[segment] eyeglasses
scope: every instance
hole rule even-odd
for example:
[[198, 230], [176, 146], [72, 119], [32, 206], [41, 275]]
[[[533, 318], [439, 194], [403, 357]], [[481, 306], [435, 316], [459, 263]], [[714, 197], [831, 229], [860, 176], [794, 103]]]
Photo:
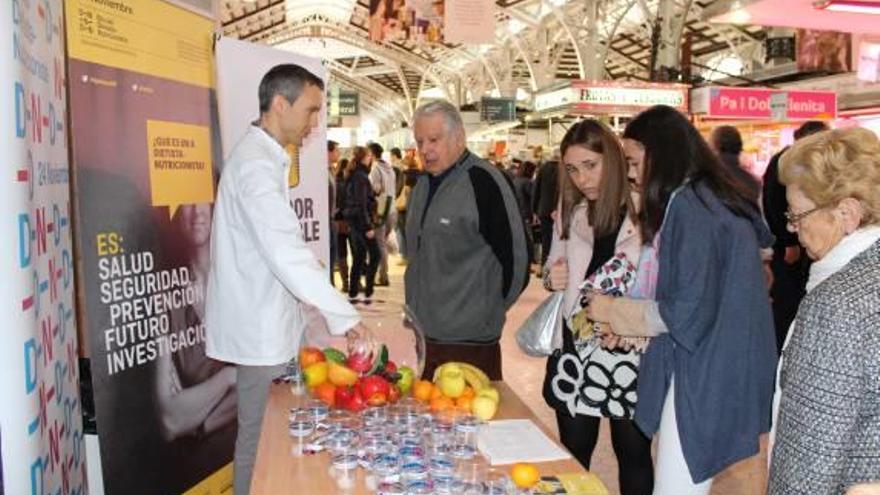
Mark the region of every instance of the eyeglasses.
[[822, 209], [822, 206], [819, 206], [803, 212], [798, 213], [794, 213], [790, 211], [785, 211], [784, 216], [788, 224], [796, 227], [798, 223], [805, 218], [813, 213]]

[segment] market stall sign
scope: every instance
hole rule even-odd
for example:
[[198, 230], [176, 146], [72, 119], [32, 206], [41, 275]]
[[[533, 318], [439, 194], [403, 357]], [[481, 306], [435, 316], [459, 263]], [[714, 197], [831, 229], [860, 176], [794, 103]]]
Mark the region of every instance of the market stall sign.
[[666, 105], [684, 112], [688, 111], [688, 86], [680, 84], [640, 83], [626, 83], [606, 81], [588, 81], [581, 80], [572, 82], [572, 87], [576, 92], [577, 100], [572, 109], [572, 113], [579, 114], [633, 114], [656, 105]]
[[480, 117], [481, 121], [496, 122], [503, 122], [516, 120], [516, 103], [514, 98], [492, 98], [484, 97], [481, 99], [480, 112]]
[[359, 93], [356, 92], [340, 91], [338, 100], [339, 116], [359, 116]]
[[542, 111], [565, 107], [577, 101], [578, 93], [575, 89], [569, 86], [563, 88], [541, 93], [535, 95], [535, 101], [534, 105], [535, 111]]
[[[731, 119], [784, 120], [833, 119], [837, 117], [837, 93], [825, 91], [790, 91], [762, 88], [703, 87], [693, 90], [691, 95], [692, 105], [691, 112], [697, 114], [703, 114], [707, 117]], [[785, 97], [777, 96], [784, 93]]]

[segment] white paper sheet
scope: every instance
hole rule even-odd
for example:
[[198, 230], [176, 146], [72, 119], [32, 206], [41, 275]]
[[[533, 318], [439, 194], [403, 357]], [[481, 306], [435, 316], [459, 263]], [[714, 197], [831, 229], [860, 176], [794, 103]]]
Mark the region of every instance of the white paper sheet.
[[499, 465], [512, 464], [518, 462], [545, 462], [569, 459], [571, 455], [555, 443], [530, 420], [526, 419], [502, 420], [492, 421], [481, 428], [478, 434], [478, 448], [492, 465]]

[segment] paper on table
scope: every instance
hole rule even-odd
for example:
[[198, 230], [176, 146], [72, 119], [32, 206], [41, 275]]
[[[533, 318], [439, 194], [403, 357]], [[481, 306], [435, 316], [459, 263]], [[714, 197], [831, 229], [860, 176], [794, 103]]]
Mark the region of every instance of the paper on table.
[[501, 420], [491, 421], [480, 429], [478, 436], [478, 448], [492, 465], [512, 464], [518, 462], [546, 462], [569, 459], [571, 455], [555, 443], [542, 432], [531, 420], [525, 419]]

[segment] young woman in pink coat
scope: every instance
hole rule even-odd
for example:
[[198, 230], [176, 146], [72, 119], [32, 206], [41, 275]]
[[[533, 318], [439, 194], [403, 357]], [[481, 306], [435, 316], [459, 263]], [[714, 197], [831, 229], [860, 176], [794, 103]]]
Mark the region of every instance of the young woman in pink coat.
[[620, 466], [619, 479], [622, 495], [649, 495], [653, 488], [653, 472], [650, 442], [638, 429], [632, 419], [636, 401], [636, 383], [639, 361], [639, 351], [605, 347], [581, 312], [587, 301], [580, 289], [584, 282], [603, 287], [601, 292], [623, 295], [633, 284], [642, 246], [640, 231], [634, 223], [637, 217], [624, 152], [617, 138], [609, 128], [596, 120], [583, 120], [569, 129], [561, 143], [560, 200], [552, 245], [544, 272], [545, 287], [554, 291], [564, 291], [563, 308], [563, 346], [548, 358], [543, 394], [548, 405], [555, 409], [561, 440], [584, 467], [588, 468], [597, 439], [601, 417], [610, 419], [612, 442]]

